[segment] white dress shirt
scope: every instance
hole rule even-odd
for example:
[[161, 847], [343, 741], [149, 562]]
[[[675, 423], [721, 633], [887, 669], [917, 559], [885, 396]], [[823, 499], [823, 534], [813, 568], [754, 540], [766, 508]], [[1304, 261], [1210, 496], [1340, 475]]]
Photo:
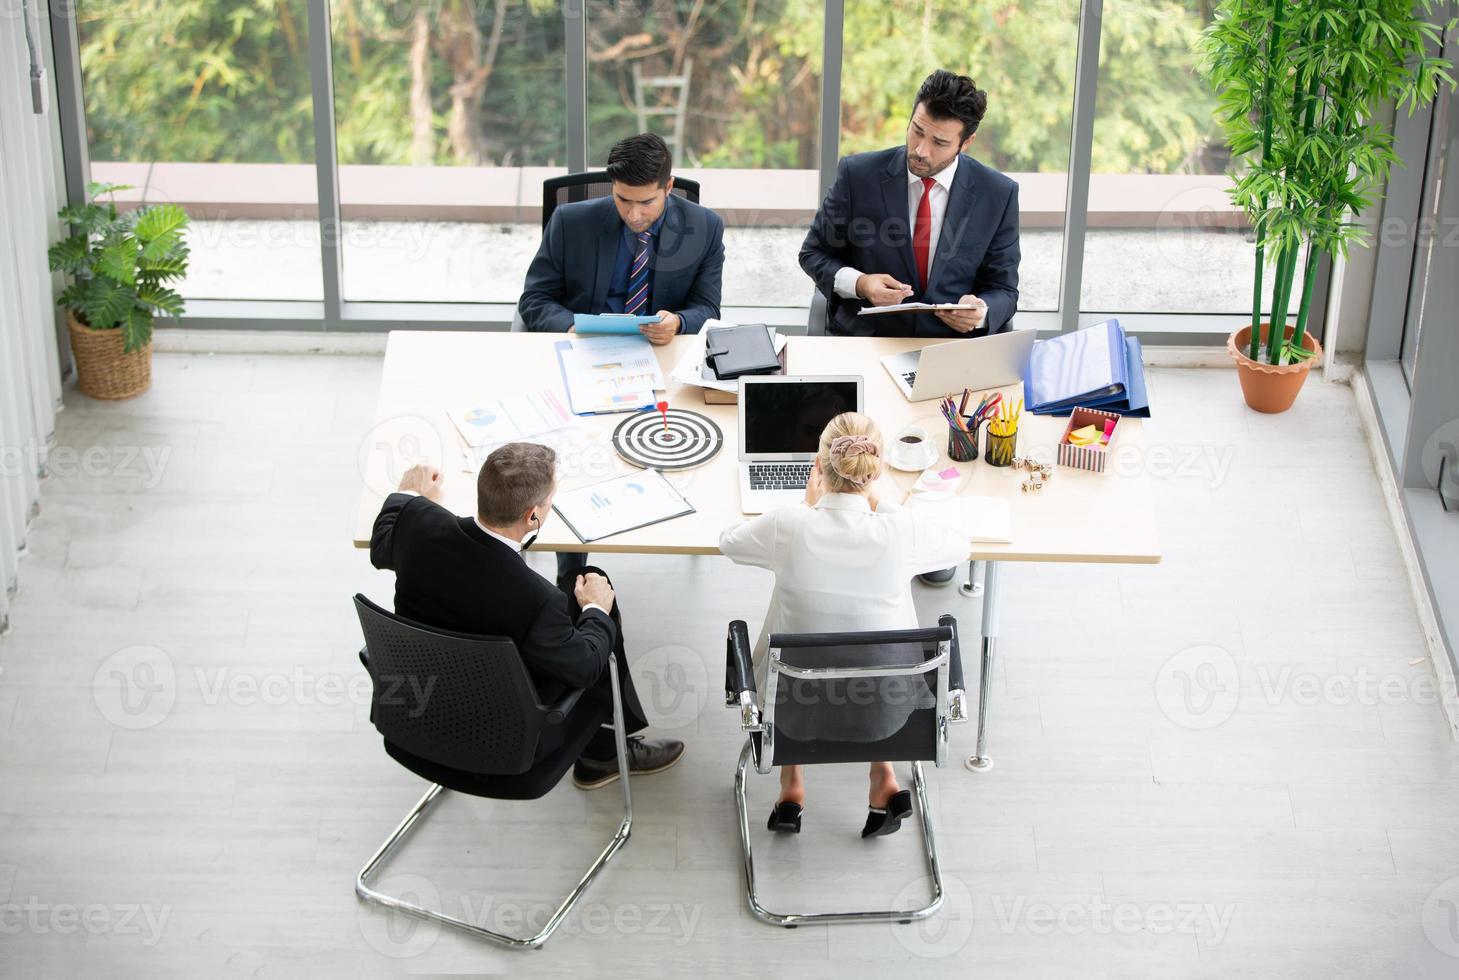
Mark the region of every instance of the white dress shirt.
[[[935, 182], [929, 191], [930, 227], [928, 262], [928, 275], [930, 280], [934, 265], [941, 228], [945, 216], [953, 178], [958, 165], [958, 158], [954, 156], [952, 163], [933, 177]], [[837, 294], [845, 299], [857, 299], [856, 282], [863, 273], [851, 266], [846, 266], [837, 271], [834, 281], [834, 287]], [[915, 234], [917, 213], [924, 190], [922, 178], [907, 170], [907, 185], [909, 226]], [[927, 284], [922, 283], [924, 291]]]
[[910, 587], [914, 575], [951, 567], [968, 558], [971, 548], [968, 534], [934, 522], [919, 512], [901, 509], [885, 501], [873, 512], [865, 496], [828, 492], [813, 508], [801, 504], [779, 508], [726, 529], [720, 536], [720, 551], [736, 563], [770, 569], [775, 575], [774, 591], [754, 653], [757, 689], [764, 694], [768, 634], [912, 629], [920, 626]]

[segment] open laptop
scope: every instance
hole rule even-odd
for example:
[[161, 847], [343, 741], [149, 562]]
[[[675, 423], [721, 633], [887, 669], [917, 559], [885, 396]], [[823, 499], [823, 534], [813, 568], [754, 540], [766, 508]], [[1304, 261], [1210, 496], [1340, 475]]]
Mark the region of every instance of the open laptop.
[[863, 378], [859, 376], [767, 376], [741, 376], [738, 398], [738, 410], [741, 510], [748, 514], [762, 513], [782, 505], [800, 502], [816, 455], [821, 434], [829, 420], [846, 411], [863, 411]]
[[883, 357], [882, 363], [905, 396], [912, 401], [925, 401], [968, 389], [976, 391], [1017, 383], [1022, 380], [1036, 331], [1030, 329], [1008, 331], [981, 337], [962, 339]]

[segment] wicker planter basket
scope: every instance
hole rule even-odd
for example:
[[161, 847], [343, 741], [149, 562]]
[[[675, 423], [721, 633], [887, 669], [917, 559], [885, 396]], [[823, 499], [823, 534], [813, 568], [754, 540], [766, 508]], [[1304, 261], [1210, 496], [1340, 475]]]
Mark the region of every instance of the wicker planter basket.
[[80, 390], [85, 394], [97, 399], [118, 400], [134, 397], [146, 391], [150, 386], [152, 345], [150, 340], [142, 349], [130, 353], [124, 352], [124, 338], [122, 329], [95, 330], [79, 322], [73, 313], [68, 310], [68, 323]]

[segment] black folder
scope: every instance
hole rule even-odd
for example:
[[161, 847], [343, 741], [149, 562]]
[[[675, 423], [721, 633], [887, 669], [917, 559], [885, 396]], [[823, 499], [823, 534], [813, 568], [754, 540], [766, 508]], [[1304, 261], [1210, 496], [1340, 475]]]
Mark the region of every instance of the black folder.
[[718, 380], [731, 380], [746, 375], [773, 373], [781, 367], [769, 329], [765, 324], [745, 324], [713, 328], [706, 332], [706, 362], [713, 370]]

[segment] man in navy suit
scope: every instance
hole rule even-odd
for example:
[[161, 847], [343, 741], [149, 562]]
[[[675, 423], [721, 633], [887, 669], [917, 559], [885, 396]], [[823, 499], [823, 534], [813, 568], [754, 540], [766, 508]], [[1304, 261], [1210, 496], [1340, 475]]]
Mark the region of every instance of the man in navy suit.
[[[800, 251], [800, 264], [828, 301], [827, 333], [840, 335], [943, 337], [980, 336], [1009, 329], [1018, 299], [1019, 238], [1017, 185], [1008, 177], [966, 155], [987, 108], [987, 96], [970, 78], [939, 69], [925, 79], [916, 96], [904, 146], [844, 157]], [[977, 309], [857, 316], [860, 309], [908, 302], [971, 303]]]
[[[517, 308], [528, 332], [565, 332], [572, 329], [574, 313], [621, 313], [658, 316], [658, 322], [640, 325], [640, 332], [656, 345], [666, 345], [678, 333], [697, 333], [706, 319], [719, 317], [723, 257], [723, 220], [711, 210], [672, 195], [671, 154], [661, 137], [649, 132], [622, 139], [610, 150], [606, 170], [612, 186], [612, 196], [561, 205], [552, 212], [537, 253], [530, 266]], [[586, 553], [558, 553], [558, 576], [566, 582], [588, 566]]]
[[706, 319], [719, 317], [723, 257], [723, 220], [709, 209], [672, 195], [671, 156], [662, 138], [648, 132], [621, 140], [610, 150], [606, 169], [612, 185], [612, 196], [561, 205], [553, 211], [527, 275], [518, 310], [528, 332], [566, 332], [572, 328], [574, 313], [622, 313], [657, 316], [658, 322], [639, 327], [652, 343], [663, 345], [678, 333], [697, 333]]

